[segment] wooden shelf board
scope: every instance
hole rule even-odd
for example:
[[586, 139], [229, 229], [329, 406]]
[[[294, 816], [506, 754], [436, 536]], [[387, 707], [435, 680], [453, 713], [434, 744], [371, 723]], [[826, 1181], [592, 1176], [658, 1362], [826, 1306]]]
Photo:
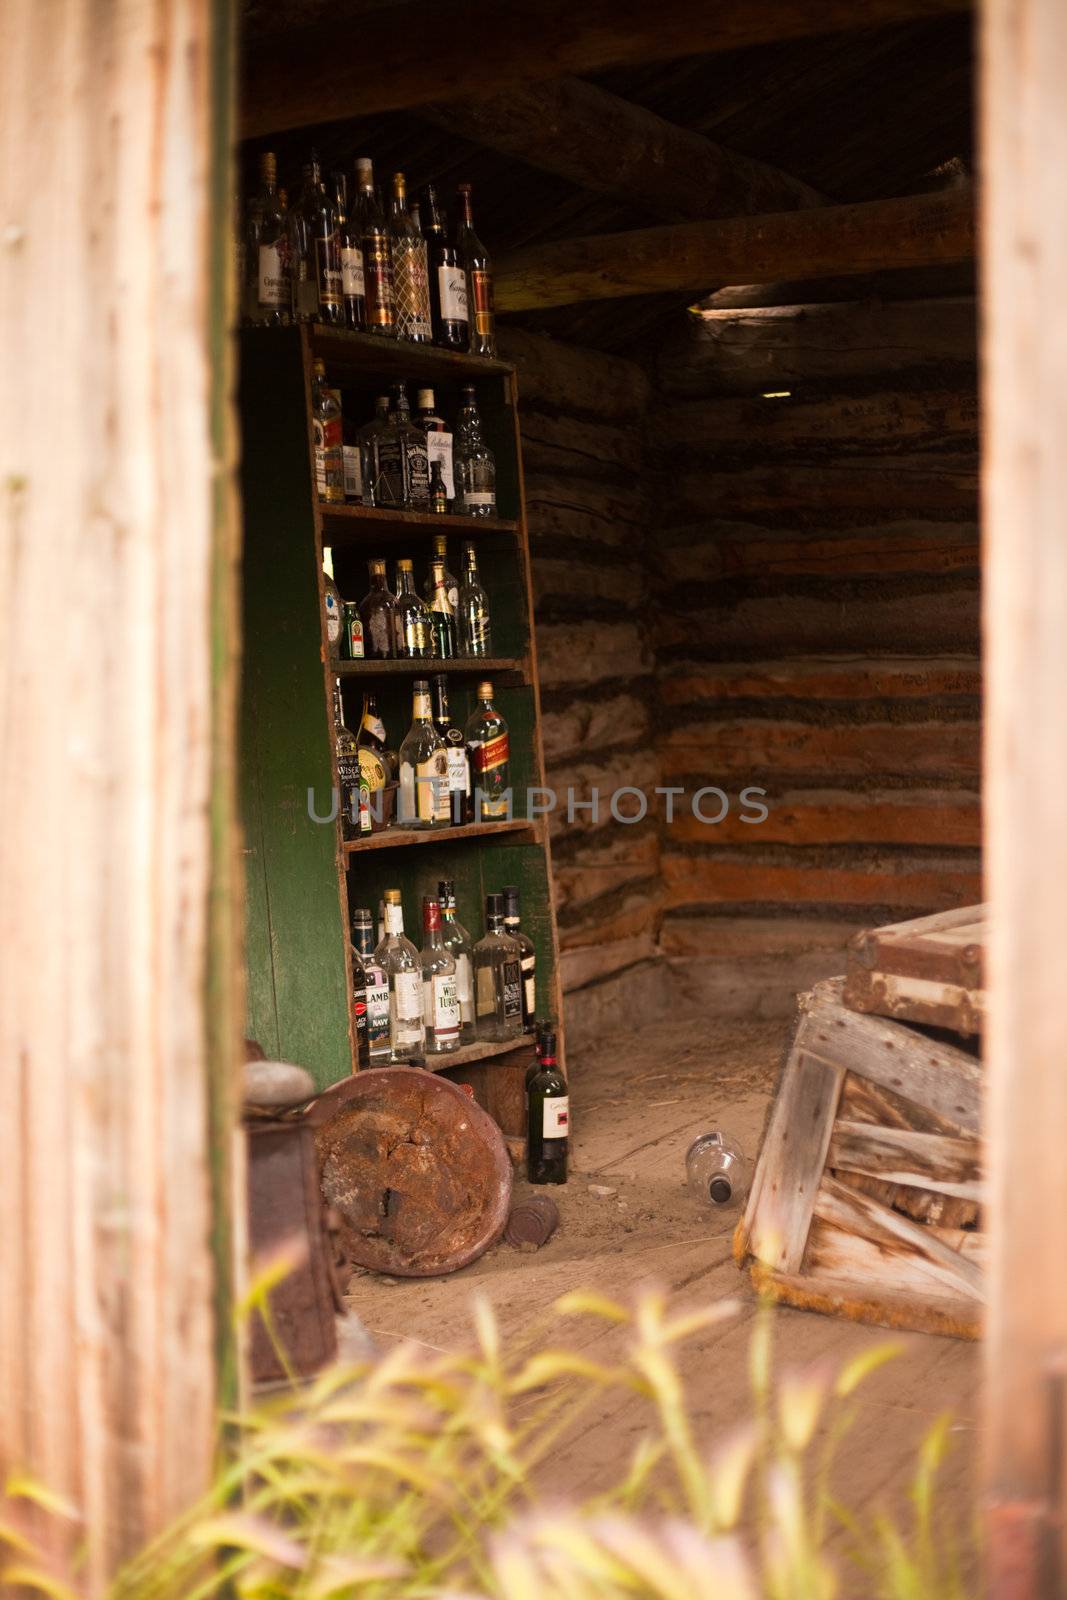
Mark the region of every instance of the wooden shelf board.
[[511, 678], [517, 676], [525, 682], [527, 675], [527, 664], [525, 658], [487, 658], [455, 657], [456, 658], [411, 660], [405, 659], [378, 659], [338, 660], [332, 663], [332, 670], [343, 678], [374, 678], [382, 676], [409, 677], [430, 676], [440, 673], [495, 678], [503, 676]]
[[479, 1042], [461, 1047], [458, 1051], [447, 1054], [426, 1056], [427, 1067], [434, 1072], [444, 1072], [488, 1059], [522, 1051], [531, 1057], [534, 1049], [534, 1034], [522, 1034], [518, 1038], [503, 1042]]
[[514, 372], [514, 364], [495, 358], [487, 358], [345, 329], [336, 329], [311, 323], [307, 328], [309, 346], [315, 356], [340, 365], [350, 362], [361, 377], [379, 376], [415, 382], [423, 377], [460, 382], [507, 376]]
[[336, 542], [339, 538], [350, 539], [367, 532], [382, 536], [429, 532], [465, 538], [485, 534], [516, 534], [520, 526], [516, 520], [490, 517], [477, 517], [454, 514], [445, 515], [387, 507], [368, 507], [357, 505], [320, 503], [318, 509], [325, 543]]
[[343, 844], [344, 854], [349, 861], [355, 856], [371, 851], [419, 845], [440, 844], [458, 844], [471, 840], [525, 835], [536, 842], [541, 833], [536, 821], [516, 818], [510, 821], [472, 823], [457, 827], [414, 829], [392, 828]]

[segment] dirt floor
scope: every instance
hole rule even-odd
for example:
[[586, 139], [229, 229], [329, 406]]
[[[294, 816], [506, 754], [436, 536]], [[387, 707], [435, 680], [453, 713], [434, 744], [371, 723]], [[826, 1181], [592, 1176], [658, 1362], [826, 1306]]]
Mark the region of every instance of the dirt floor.
[[[570, 1062], [573, 1134], [568, 1184], [551, 1190], [563, 1217], [557, 1234], [535, 1254], [500, 1244], [468, 1269], [441, 1280], [399, 1280], [358, 1272], [350, 1284], [350, 1301], [379, 1346], [410, 1338], [436, 1350], [452, 1350], [471, 1341], [470, 1299], [476, 1290], [490, 1299], [505, 1335], [526, 1341], [548, 1328], [551, 1305], [564, 1292], [584, 1287], [631, 1302], [645, 1284], [664, 1287], [679, 1311], [734, 1297], [741, 1303], [735, 1316], [684, 1345], [681, 1362], [696, 1426], [709, 1444], [750, 1415], [747, 1357], [758, 1303], [730, 1256], [736, 1210], [712, 1211], [684, 1187], [684, 1154], [695, 1135], [718, 1125], [739, 1139], [747, 1153], [757, 1149], [787, 1034], [785, 1023], [732, 1023], [697, 1027], [661, 1020], [639, 1031], [608, 1039]], [[855, 1513], [887, 1503], [899, 1516], [923, 1432], [946, 1410], [952, 1414], [953, 1445], [942, 1473], [943, 1501], [965, 1515], [975, 1454], [978, 1352], [973, 1344], [933, 1336], [893, 1335], [809, 1313], [775, 1310], [775, 1370], [825, 1363], [836, 1368], [859, 1350], [893, 1340], [903, 1351], [861, 1389], [858, 1421], [839, 1448], [835, 1478]], [[598, 1403], [552, 1459], [552, 1483], [558, 1493], [590, 1496], [628, 1458], [644, 1429], [643, 1403], [634, 1397]], [[585, 1320], [567, 1339], [593, 1357], [611, 1360], [621, 1331]]]

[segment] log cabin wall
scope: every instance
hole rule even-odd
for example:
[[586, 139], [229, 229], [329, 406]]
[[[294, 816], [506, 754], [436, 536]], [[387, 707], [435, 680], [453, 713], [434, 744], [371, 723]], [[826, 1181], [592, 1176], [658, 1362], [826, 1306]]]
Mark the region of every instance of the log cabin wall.
[[665, 785], [718, 784], [734, 798], [746, 783], [766, 787], [769, 817], [759, 825], [741, 823], [735, 798], [725, 822], [706, 827], [688, 815], [662, 831], [663, 918], [660, 941], [674, 1005], [688, 1001], [715, 1015], [772, 1015], [789, 1011], [796, 990], [841, 968], [841, 947], [856, 928], [978, 900], [980, 712], [975, 302], [963, 299], [779, 307], [693, 320], [687, 339], [660, 359], [661, 396], [649, 422], [650, 454], [667, 464], [653, 495], [659, 509], [654, 635], [658, 675], [657, 749]]
[[[659, 778], [654, 744], [655, 666], [648, 601], [647, 535], [650, 507], [644, 464], [645, 422], [651, 382], [638, 363], [511, 327], [502, 333], [501, 353], [516, 362], [534, 588], [547, 782], [559, 799], [550, 823], [563, 981], [570, 1038], [587, 1037], [619, 1002], [621, 984], [658, 989], [657, 935], [661, 896], [659, 831], [654, 816], [625, 826], [612, 821], [609, 808], [611, 795], [625, 784], [652, 791]], [[598, 818], [587, 808], [594, 788], [600, 792]], [[574, 795], [573, 820], [567, 820], [568, 792]]]

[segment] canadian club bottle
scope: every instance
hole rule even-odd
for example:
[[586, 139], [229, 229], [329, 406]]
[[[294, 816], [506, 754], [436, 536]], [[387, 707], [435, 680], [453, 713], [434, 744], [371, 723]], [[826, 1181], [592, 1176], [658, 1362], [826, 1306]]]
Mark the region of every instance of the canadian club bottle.
[[458, 221], [456, 244], [459, 257], [465, 270], [468, 286], [470, 325], [470, 353], [490, 357], [496, 356], [495, 318], [491, 261], [475, 230], [472, 217], [471, 188], [470, 184], [460, 184], [457, 189]]
[[466, 723], [465, 736], [470, 758], [474, 816], [475, 821], [505, 819], [510, 815], [511, 793], [508, 786], [509, 740], [507, 723], [493, 706], [493, 687], [491, 682], [484, 681], [478, 685], [479, 704]]
[[291, 316], [291, 292], [289, 266], [289, 243], [287, 219], [276, 186], [276, 155], [268, 150], [260, 158], [261, 185], [258, 205], [255, 244], [256, 297], [253, 319], [263, 325], [289, 324]]
[[569, 1102], [567, 1084], [558, 1066], [556, 1034], [546, 1029], [541, 1038], [539, 1066], [527, 1086], [527, 1177], [532, 1184], [566, 1183], [569, 1136]]
[[362, 799], [360, 791], [361, 775], [357, 740], [344, 721], [340, 678], [334, 679], [334, 735], [338, 780], [338, 799], [343, 837], [348, 840], [358, 837]]
[[310, 180], [303, 206], [313, 264], [317, 297], [317, 320], [329, 325], [344, 326], [340, 245], [335, 207], [322, 182], [318, 160], [313, 152], [310, 164]]
[[536, 1004], [536, 949], [531, 939], [521, 928], [520, 889], [516, 886], [505, 885], [502, 891], [505, 930], [517, 943], [520, 949], [523, 986], [523, 1023], [525, 1032], [532, 1032], [535, 1026]]
[[521, 957], [518, 945], [504, 931], [502, 896], [490, 893], [486, 899], [486, 935], [475, 945], [473, 953], [475, 987], [476, 1030], [479, 1039], [494, 1042], [502, 1042], [522, 1035]]
[[436, 674], [432, 680], [433, 723], [444, 744], [447, 762], [449, 801], [449, 816], [453, 825], [461, 825], [469, 820], [470, 794], [470, 767], [464, 734], [453, 720], [449, 708], [446, 674]]
[[441, 908], [438, 899], [428, 896], [423, 898], [423, 923], [424, 941], [421, 954], [426, 1035], [425, 1046], [427, 1054], [449, 1053], [459, 1048], [461, 1031], [461, 1010], [459, 1001], [455, 957], [443, 940]]
[[389, 240], [392, 260], [394, 308], [397, 337], [416, 343], [429, 343], [432, 338], [432, 330], [426, 244], [418, 227], [408, 212], [405, 174], [397, 171], [393, 176], [392, 202], [389, 223]]
[[372, 162], [367, 157], [356, 160], [356, 172], [359, 191], [356, 203], [355, 224], [361, 241], [364, 273], [366, 325], [368, 331], [389, 337], [395, 337], [395, 318], [392, 268], [388, 228], [375, 191]]
[[368, 1064], [378, 1064], [390, 1058], [390, 1014], [388, 981], [374, 954], [376, 941], [371, 911], [365, 908], [355, 908], [352, 913], [352, 943], [358, 967], [353, 963], [357, 986], [362, 980]]
[[366, 327], [366, 304], [362, 244], [359, 221], [355, 213], [359, 206], [349, 207], [345, 175], [338, 172], [335, 176], [337, 195], [337, 218], [343, 298], [346, 326], [359, 332]]
[[470, 341], [467, 274], [456, 243], [448, 238], [445, 220], [432, 184], [422, 190], [420, 215], [427, 244], [432, 324], [434, 341], [439, 346], [458, 351], [468, 351]]

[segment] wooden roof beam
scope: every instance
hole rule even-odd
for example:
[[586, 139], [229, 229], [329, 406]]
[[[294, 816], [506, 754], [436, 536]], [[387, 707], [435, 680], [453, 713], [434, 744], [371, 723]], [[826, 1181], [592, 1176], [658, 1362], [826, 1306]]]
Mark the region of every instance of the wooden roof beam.
[[[341, 22], [332, 14], [327, 21], [275, 35], [250, 48], [245, 64], [241, 135], [254, 137], [297, 127], [474, 96], [516, 84], [630, 64], [673, 59], [807, 36], [924, 20], [971, 9], [971, 0], [820, 0], [779, 0], [762, 6], [747, 0], [564, 0], [528, 0], [520, 7], [501, 7], [498, 0], [454, 0], [444, 29], [438, 0], [407, 0]], [[432, 42], [426, 50], [414, 47], [412, 41]]]
[[500, 311], [526, 311], [586, 301], [653, 293], [702, 292], [715, 283], [757, 283], [864, 274], [881, 269], [958, 263], [970, 259], [975, 249], [974, 200], [969, 187], [941, 193], [719, 221], [690, 222], [555, 242], [521, 251], [497, 263], [495, 300]]
[[787, 210], [825, 204], [825, 198], [808, 185], [773, 166], [736, 153], [593, 84], [569, 77], [514, 87], [500, 95], [427, 106], [419, 114], [444, 129], [563, 178], [587, 190], [621, 199], [664, 219], [709, 218]]

